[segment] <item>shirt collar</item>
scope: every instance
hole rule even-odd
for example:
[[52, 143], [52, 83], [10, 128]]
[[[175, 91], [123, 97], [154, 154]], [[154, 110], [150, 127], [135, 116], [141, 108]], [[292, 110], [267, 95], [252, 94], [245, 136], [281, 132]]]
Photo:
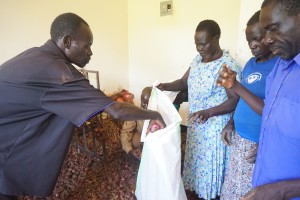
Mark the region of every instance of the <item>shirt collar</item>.
[[294, 62], [298, 63], [296, 64], [300, 66], [300, 53], [299, 53], [292, 59], [287, 60], [281, 59], [280, 59], [279, 63], [282, 67], [282, 69], [286, 69], [293, 65]]
[[52, 53], [53, 52], [56, 56], [57, 55], [65, 60], [69, 62], [68, 58], [65, 55], [55, 43], [55, 42], [50, 39], [43, 45], [46, 48], [50, 49]]
[[295, 62], [300, 66], [300, 53], [298, 53], [294, 58]]

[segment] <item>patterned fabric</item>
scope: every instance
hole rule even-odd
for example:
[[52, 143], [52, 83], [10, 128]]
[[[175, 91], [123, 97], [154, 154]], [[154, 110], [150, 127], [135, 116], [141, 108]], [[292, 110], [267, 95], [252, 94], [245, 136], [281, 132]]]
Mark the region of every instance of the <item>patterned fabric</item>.
[[230, 159], [223, 186], [222, 185], [221, 200], [240, 200], [240, 197], [244, 195], [251, 190], [252, 186], [251, 182], [253, 173], [254, 165], [247, 162], [244, 158], [249, 155], [251, 149], [256, 143], [249, 140], [242, 138], [236, 131], [232, 139], [232, 143], [230, 151]]
[[[225, 146], [222, 142], [220, 137], [222, 129], [227, 123], [231, 115], [232, 114], [226, 114], [224, 115], [211, 117], [203, 124], [188, 124], [188, 128], [186, 146], [186, 150], [183, 174], [183, 179], [186, 189], [194, 191], [202, 198], [207, 199], [215, 198], [221, 191], [221, 186], [223, 182], [227, 156], [227, 151]], [[233, 70], [237, 72], [237, 79], [239, 80], [241, 72], [241, 66], [230, 56], [228, 52], [223, 51], [223, 57], [208, 63], [202, 63], [201, 55], [197, 55], [191, 63], [188, 81], [189, 112], [192, 113], [201, 110], [217, 106], [227, 100], [227, 95], [225, 89], [216, 85], [216, 80], [218, 76], [218, 72], [224, 63]]]

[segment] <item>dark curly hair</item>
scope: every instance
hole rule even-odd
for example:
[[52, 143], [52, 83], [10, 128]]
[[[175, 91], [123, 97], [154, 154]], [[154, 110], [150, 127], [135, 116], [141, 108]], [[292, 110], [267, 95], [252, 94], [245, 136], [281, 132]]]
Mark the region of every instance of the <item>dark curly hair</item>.
[[79, 16], [73, 13], [65, 13], [56, 17], [52, 23], [50, 31], [51, 39], [55, 42], [56, 42], [61, 38], [66, 35], [70, 35], [75, 38], [77, 29], [80, 27], [81, 23], [88, 25], [86, 21], [85, 21]]
[[262, 8], [272, 3], [276, 3], [275, 4], [278, 8], [279, 9], [285, 11], [288, 16], [294, 16], [300, 13], [300, 1], [298, 0], [264, 0], [261, 7]]
[[262, 11], [258, 10], [260, 11], [255, 12], [255, 14], [248, 20], [247, 25], [248, 26], [255, 25], [253, 24], [259, 23], [259, 19], [260, 13]]
[[219, 25], [218, 25], [215, 21], [211, 20], [206, 19], [208, 20], [204, 20], [199, 23], [196, 29], [196, 32], [201, 31], [202, 31], [206, 30], [209, 34], [212, 37], [219, 36], [220, 38], [221, 32]]

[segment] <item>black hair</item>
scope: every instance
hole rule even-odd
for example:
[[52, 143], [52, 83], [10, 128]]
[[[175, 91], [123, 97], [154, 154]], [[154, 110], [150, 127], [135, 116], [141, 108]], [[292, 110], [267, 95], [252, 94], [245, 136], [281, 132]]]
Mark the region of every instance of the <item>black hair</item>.
[[264, 0], [261, 7], [262, 8], [272, 3], [276, 3], [275, 4], [278, 8], [279, 9], [285, 11], [288, 16], [294, 16], [300, 13], [300, 1], [298, 0]]
[[260, 13], [262, 11], [258, 10], [259, 11], [255, 12], [255, 14], [248, 20], [247, 25], [248, 26], [255, 25], [253, 24], [259, 23], [259, 19]]
[[85, 21], [79, 16], [73, 13], [65, 13], [56, 17], [52, 23], [50, 31], [51, 39], [55, 42], [56, 42], [61, 38], [66, 35], [69, 35], [75, 37], [77, 29], [79, 28], [82, 23], [88, 25], [86, 21]]
[[146, 95], [150, 96], [152, 91], [152, 87], [146, 87], [142, 90], [142, 94], [140, 95], [144, 96]]
[[219, 36], [220, 38], [221, 32], [219, 25], [218, 25], [215, 21], [211, 20], [206, 19], [208, 20], [204, 20], [199, 23], [196, 29], [196, 32], [201, 31], [202, 31], [206, 30], [209, 34], [212, 37]]

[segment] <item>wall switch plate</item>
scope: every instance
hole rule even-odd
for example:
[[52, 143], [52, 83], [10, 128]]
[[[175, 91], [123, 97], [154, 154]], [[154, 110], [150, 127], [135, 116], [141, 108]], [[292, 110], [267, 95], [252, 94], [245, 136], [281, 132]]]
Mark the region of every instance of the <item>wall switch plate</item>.
[[173, 9], [173, 2], [171, 1], [162, 1], [164, 2], [160, 2], [160, 16], [172, 15]]

